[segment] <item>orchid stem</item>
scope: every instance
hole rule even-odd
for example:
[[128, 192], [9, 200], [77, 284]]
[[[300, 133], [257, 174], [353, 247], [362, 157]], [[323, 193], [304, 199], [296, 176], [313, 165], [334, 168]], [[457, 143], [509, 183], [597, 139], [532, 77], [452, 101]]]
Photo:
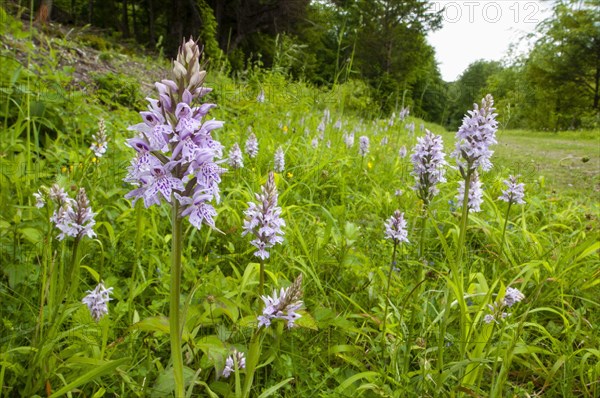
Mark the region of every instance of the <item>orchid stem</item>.
[[181, 345], [181, 327], [179, 306], [180, 305], [181, 269], [182, 247], [182, 220], [179, 214], [179, 203], [174, 199], [172, 209], [172, 241], [171, 264], [171, 278], [170, 301], [169, 317], [170, 329], [171, 353], [173, 365], [175, 385], [175, 398], [185, 398], [184, 390], [183, 363]]

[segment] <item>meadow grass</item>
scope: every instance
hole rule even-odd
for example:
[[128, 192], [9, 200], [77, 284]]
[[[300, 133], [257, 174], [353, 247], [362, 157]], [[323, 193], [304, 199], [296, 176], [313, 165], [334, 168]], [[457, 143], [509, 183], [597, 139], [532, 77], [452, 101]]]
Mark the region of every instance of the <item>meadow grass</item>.
[[[213, 134], [228, 151], [236, 141], [242, 148], [251, 131], [259, 138], [259, 153], [255, 159], [244, 158], [245, 167], [224, 174], [216, 224], [220, 232], [183, 223], [181, 292], [183, 368], [187, 396], [349, 396], [557, 396], [596, 397], [600, 392], [599, 251], [598, 160], [596, 131], [583, 134], [499, 131], [493, 170], [482, 174], [484, 193], [482, 212], [470, 214], [465, 228], [456, 200], [459, 172], [450, 168], [438, 194], [426, 209], [414, 194], [410, 158], [398, 156], [403, 144], [410, 151], [422, 134], [420, 120], [411, 116], [404, 120], [368, 117], [368, 101], [357, 96], [355, 84], [340, 85], [329, 91], [290, 81], [276, 72], [252, 70], [239, 82], [210, 70], [207, 84], [215, 89], [210, 99], [219, 105], [210, 115], [227, 123]], [[64, 42], [58, 40], [51, 51], [35, 61], [42, 74], [34, 75], [12, 63], [2, 105], [1, 186], [0, 365], [0, 396], [170, 396], [174, 390], [169, 330], [171, 228], [169, 208], [165, 204], [147, 209], [122, 198], [132, 187], [122, 181], [133, 152], [124, 143], [132, 134], [125, 128], [138, 122], [142, 103], [109, 95], [101, 86], [73, 92], [67, 100], [43, 101], [35, 90], [16, 90], [38, 78], [43, 83], [72, 80], [70, 72], [53, 69]], [[241, 237], [244, 213], [274, 166], [274, 152], [281, 144], [285, 153], [285, 170], [275, 176], [285, 227], [284, 243], [273, 248], [265, 267], [264, 294], [289, 286], [302, 274], [303, 309], [294, 329], [277, 322], [270, 328], [256, 328], [263, 306], [258, 294], [261, 266], [247, 237]], [[57, 240], [50, 205], [37, 209], [33, 193], [57, 182], [71, 194], [85, 186], [96, 218], [95, 238]], [[108, 314], [96, 322], [80, 299], [100, 281], [114, 289]], [[384, 223], [399, 208], [408, 222], [408, 243], [397, 246], [384, 238]], [[511, 206], [497, 199], [509, 174], [522, 174], [526, 204]], [[505, 310], [511, 315], [486, 323], [483, 319], [501, 304], [509, 286], [521, 290], [525, 300]], [[99, 118], [105, 119], [109, 141], [106, 156], [97, 159], [88, 149]], [[234, 349], [246, 355], [246, 368], [225, 379], [221, 373]], [[454, 148], [454, 133], [430, 124], [425, 125], [443, 136], [446, 154]], [[370, 137], [370, 152], [362, 158], [357, 152], [360, 135]], [[354, 131], [355, 144], [348, 149], [343, 135]], [[261, 89], [265, 91], [265, 103], [255, 101]], [[139, 68], [154, 61], [140, 58]]]
[[550, 133], [521, 130], [509, 130], [499, 132], [500, 143], [496, 149], [496, 156], [503, 163], [511, 162], [522, 169], [519, 173], [535, 178], [543, 178], [549, 189], [562, 193], [571, 193], [575, 196], [583, 195], [591, 200], [598, 199], [600, 192], [600, 131], [574, 131]]

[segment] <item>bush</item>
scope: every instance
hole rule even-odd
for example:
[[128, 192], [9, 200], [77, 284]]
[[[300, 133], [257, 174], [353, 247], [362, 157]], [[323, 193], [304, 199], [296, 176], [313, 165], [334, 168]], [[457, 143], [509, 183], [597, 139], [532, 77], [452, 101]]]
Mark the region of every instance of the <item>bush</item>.
[[135, 107], [138, 102], [142, 100], [142, 97], [139, 84], [132, 78], [121, 74], [109, 73], [102, 74], [93, 74], [92, 76], [97, 88], [96, 94], [101, 102], [113, 108], [120, 106], [129, 107]]

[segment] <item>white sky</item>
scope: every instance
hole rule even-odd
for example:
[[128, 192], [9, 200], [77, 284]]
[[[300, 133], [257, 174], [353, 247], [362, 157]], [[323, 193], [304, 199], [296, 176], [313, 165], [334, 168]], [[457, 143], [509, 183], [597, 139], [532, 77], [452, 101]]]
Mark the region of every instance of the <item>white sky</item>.
[[[443, 14], [443, 25], [441, 29], [433, 33], [428, 33], [428, 41], [435, 48], [436, 56], [442, 76], [445, 81], [455, 81], [462, 72], [473, 62], [480, 59], [491, 60], [500, 60], [506, 56], [511, 43], [516, 43], [520, 37], [526, 33], [533, 32], [537, 24], [551, 15], [549, 11], [551, 5], [548, 1], [530, 0], [460, 0], [456, 1], [442, 0], [431, 1], [431, 10], [440, 10], [445, 8]], [[528, 47], [524, 44], [518, 48], [523, 52]]]

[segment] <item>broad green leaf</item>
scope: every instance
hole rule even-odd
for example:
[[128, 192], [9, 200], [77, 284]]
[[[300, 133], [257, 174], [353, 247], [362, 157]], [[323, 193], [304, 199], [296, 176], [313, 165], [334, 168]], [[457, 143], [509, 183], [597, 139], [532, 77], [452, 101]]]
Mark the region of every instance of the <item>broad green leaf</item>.
[[25, 239], [31, 243], [36, 244], [42, 242], [44, 234], [39, 230], [34, 228], [26, 227], [27, 228], [23, 228], [19, 229], [19, 231]]
[[[170, 367], [163, 370], [159, 375], [152, 389], [150, 396], [152, 398], [157, 398], [170, 397], [175, 389], [174, 374], [173, 368]], [[184, 366], [183, 371], [184, 385], [188, 385], [189, 383], [193, 381], [195, 374], [193, 370], [188, 367]]]
[[313, 330], [318, 330], [318, 327], [316, 322], [312, 316], [308, 313], [305, 311], [301, 311], [298, 313], [302, 315], [301, 316], [300, 318], [296, 320], [295, 324], [301, 327]]

